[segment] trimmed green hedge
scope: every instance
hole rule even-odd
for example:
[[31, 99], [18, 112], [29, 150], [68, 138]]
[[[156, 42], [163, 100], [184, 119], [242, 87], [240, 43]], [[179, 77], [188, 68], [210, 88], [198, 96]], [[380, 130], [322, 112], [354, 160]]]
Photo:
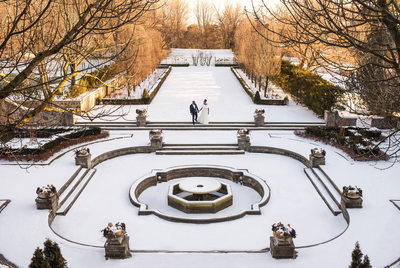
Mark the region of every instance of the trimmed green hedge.
[[278, 77], [274, 79], [274, 83], [295, 98], [295, 100], [303, 104], [319, 116], [323, 116], [325, 110], [331, 110], [336, 104], [338, 99], [342, 94], [342, 89], [330, 83], [311, 71], [303, 69], [290, 63], [289, 61], [282, 60], [281, 69], [281, 73]]
[[107, 65], [102, 68], [98, 70], [93, 71], [93, 72], [89, 74], [98, 78], [97, 80], [96, 78], [89, 76], [85, 76], [80, 79], [78, 84], [71, 88], [71, 89], [68, 94], [69, 98], [74, 98], [79, 96], [84, 93], [94, 88], [100, 87], [101, 83], [99, 79], [104, 82], [112, 78], [117, 74], [116, 71], [116, 66], [114, 65]]

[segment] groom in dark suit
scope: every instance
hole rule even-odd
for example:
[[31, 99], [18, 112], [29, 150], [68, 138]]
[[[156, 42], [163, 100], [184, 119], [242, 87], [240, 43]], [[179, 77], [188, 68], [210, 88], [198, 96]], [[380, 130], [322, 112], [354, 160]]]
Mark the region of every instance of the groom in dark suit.
[[190, 106], [190, 112], [192, 116], [192, 121], [194, 126], [196, 121], [197, 123], [197, 119], [199, 110], [197, 105], [194, 100], [193, 102], [192, 100], [192, 104]]

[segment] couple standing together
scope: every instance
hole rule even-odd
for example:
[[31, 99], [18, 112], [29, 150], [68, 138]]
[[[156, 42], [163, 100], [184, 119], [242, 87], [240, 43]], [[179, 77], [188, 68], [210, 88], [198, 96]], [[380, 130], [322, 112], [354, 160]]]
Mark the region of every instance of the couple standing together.
[[[209, 122], [209, 108], [207, 104], [207, 100], [206, 99], [203, 101], [203, 105], [201, 109], [199, 110], [197, 105], [195, 101], [192, 101], [192, 103], [190, 106], [190, 112], [192, 116], [192, 122], [194, 126], [196, 121], [197, 122], [203, 124], [208, 124]], [[198, 114], [198, 113], [200, 113], [199, 117]]]

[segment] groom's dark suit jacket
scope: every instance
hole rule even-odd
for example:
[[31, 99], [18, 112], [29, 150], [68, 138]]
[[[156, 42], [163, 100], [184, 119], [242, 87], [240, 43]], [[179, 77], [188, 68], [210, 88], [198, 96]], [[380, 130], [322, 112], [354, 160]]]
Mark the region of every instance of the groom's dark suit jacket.
[[191, 104], [190, 107], [190, 113], [192, 114], [196, 114], [198, 111], [199, 110], [197, 104]]

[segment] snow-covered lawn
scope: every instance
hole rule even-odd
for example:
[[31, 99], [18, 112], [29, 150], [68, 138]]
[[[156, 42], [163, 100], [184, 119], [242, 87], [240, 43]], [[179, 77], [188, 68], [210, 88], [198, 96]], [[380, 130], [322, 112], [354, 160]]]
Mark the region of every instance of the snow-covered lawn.
[[[0, 253], [20, 267], [27, 267], [36, 247], [41, 246], [47, 237], [58, 243], [70, 267], [174, 267], [250, 267], [254, 268], [263, 267], [348, 267], [355, 242], [359, 241], [363, 252], [369, 256], [373, 267], [384, 267], [399, 258], [400, 224], [400, 212], [390, 200], [400, 200], [400, 164], [386, 169], [390, 164], [383, 162], [355, 162], [337, 148], [295, 136], [292, 131], [252, 131], [250, 144], [288, 149], [308, 158], [311, 148], [320, 147], [326, 149], [327, 157], [326, 164], [323, 168], [340, 189], [344, 185], [357, 185], [363, 189], [364, 201], [362, 209], [349, 209], [350, 221], [348, 227], [341, 214], [334, 217], [303, 172], [304, 165], [294, 159], [279, 155], [248, 153], [241, 155], [158, 155], [151, 153], [120, 156], [104, 162], [95, 167], [97, 171], [72, 208], [66, 216], [57, 216], [52, 226], [55, 231], [67, 239], [59, 237], [48, 226], [48, 210], [36, 210], [35, 201], [36, 195], [35, 191], [38, 186], [53, 184], [59, 189], [77, 169], [72, 148], [66, 149], [56, 155], [64, 154], [49, 165], [19, 166], [15, 163], [0, 160], [0, 199], [10, 199], [11, 203], [0, 212]], [[132, 205], [129, 199], [130, 186], [139, 178], [152, 170], [191, 164], [220, 165], [240, 169], [244, 169], [264, 179], [271, 188], [271, 200], [261, 209], [262, 215], [247, 215], [239, 219], [227, 222], [206, 224], [191, 224], [170, 222], [153, 215], [138, 217], [138, 208]], [[120, 109], [116, 106], [103, 106], [96, 110], [117, 109], [104, 120], [135, 121], [135, 108], [147, 107], [150, 121], [190, 121], [189, 105], [193, 99], [200, 105], [204, 98], [208, 99], [211, 111], [211, 121], [253, 121], [253, 111], [260, 105], [254, 105], [241, 87], [229, 68], [217, 67], [174, 68], [150, 106], [125, 106]], [[273, 259], [270, 253], [176, 253], [134, 252], [132, 258], [124, 260], [105, 260], [103, 248], [80, 245], [65, 239], [102, 247], [105, 241], [100, 231], [108, 222], [125, 221], [131, 239], [130, 245], [133, 250], [179, 250], [183, 251], [238, 250], [258, 250], [269, 247], [269, 238], [272, 224], [279, 221], [292, 224], [299, 236], [294, 240], [296, 246], [304, 246], [327, 241], [345, 232], [330, 242], [306, 248], [298, 248], [298, 257], [294, 259]], [[163, 131], [165, 143], [202, 144], [216, 143], [225, 144], [236, 143], [236, 131]], [[120, 148], [149, 145], [148, 131], [110, 131], [110, 137], [88, 146], [93, 158], [103, 153]], [[318, 122], [323, 121], [305, 108], [291, 103], [287, 106], [264, 106], [267, 121], [306, 122]], [[190, 55], [190, 50], [181, 54]], [[126, 113], [123, 117], [117, 116]]]
[[315, 114], [303, 106], [297, 105], [291, 101], [288, 106], [277, 106], [257, 105], [253, 104], [250, 98], [245, 92], [231, 71], [229, 67], [201, 67], [191, 66], [189, 67], [173, 67], [171, 72], [153, 101], [150, 105], [114, 107], [110, 106], [97, 106], [93, 112], [95, 114], [106, 111], [106, 113], [114, 108], [119, 108], [109, 116], [105, 116], [94, 121], [101, 121], [114, 120], [119, 121], [130, 120], [135, 121], [136, 116], [135, 109], [141, 107], [148, 109], [148, 121], [175, 121], [180, 122], [187, 121], [191, 121], [191, 116], [189, 112], [189, 106], [194, 99], [200, 110], [203, 99], [207, 99], [210, 109], [210, 120], [218, 122], [228, 121], [231, 122], [246, 122], [253, 121], [253, 114], [255, 109], [259, 107], [265, 108], [266, 116], [266, 121], [277, 122], [322, 122]]
[[[215, 249], [256, 250], [267, 247], [271, 224], [277, 221], [289, 222], [297, 229], [296, 247], [325, 241], [341, 233], [347, 227], [341, 215], [333, 216], [304, 174], [302, 164], [284, 156], [247, 153], [239, 156], [157, 156], [153, 153], [123, 156], [104, 162], [96, 167], [97, 172], [75, 204], [66, 216], [58, 216], [53, 225], [56, 231], [67, 238], [80, 242], [101, 246], [104, 242], [100, 232], [107, 222], [123, 221], [127, 223], [132, 249], [171, 250], [211, 250]], [[41, 167], [34, 166], [26, 171], [17, 166], [0, 165], [1, 178], [0, 197], [13, 200], [0, 214], [0, 252], [22, 267], [26, 267], [35, 248], [47, 237], [58, 242], [71, 267], [107, 267], [111, 265], [119, 267], [153, 267], [163, 263], [164, 267], [182, 267], [203, 258], [203, 263], [194, 263], [192, 267], [217, 267], [223, 263], [236, 267], [263, 267], [267, 266], [286, 267], [317, 267], [324, 261], [326, 267], [346, 267], [350, 261], [350, 254], [355, 242], [359, 241], [364, 252], [370, 256], [374, 267], [382, 267], [398, 258], [397, 242], [400, 238], [400, 232], [392, 226], [400, 225], [400, 212], [388, 199], [400, 199], [399, 165], [386, 170], [377, 169], [386, 166], [380, 161], [376, 166], [370, 163], [360, 163], [348, 160], [335, 148], [299, 138], [288, 132], [271, 132], [259, 131], [252, 133], [252, 144], [285, 148], [307, 156], [310, 148], [323, 146], [327, 152], [327, 165], [323, 167], [339, 187], [350, 184], [362, 187], [365, 195], [364, 208], [349, 210], [351, 221], [348, 229], [342, 236], [326, 244], [310, 248], [298, 249], [298, 258], [294, 260], [273, 260], [269, 253], [249, 254], [164, 254], [136, 253], [131, 259], [120, 261], [104, 261], [104, 249], [80, 246], [66, 241], [56, 236], [47, 225], [48, 211], [36, 210], [34, 201], [36, 186], [52, 183], [58, 188], [69, 178], [76, 169], [73, 158], [73, 152], [69, 152], [49, 166]], [[129, 201], [129, 188], [134, 181], [151, 170], [185, 164], [215, 164], [246, 169], [266, 180], [271, 188], [271, 200], [262, 210], [262, 215], [248, 215], [243, 218], [229, 222], [200, 225], [168, 222], [155, 216], [137, 216], [137, 209]], [[194, 142], [207, 143], [215, 136], [215, 142], [234, 142], [235, 131], [205, 132], [165, 131], [165, 141], [169, 143], [175, 142], [186, 143]], [[93, 156], [118, 148], [148, 144], [148, 131], [136, 131], [133, 137], [90, 145]], [[127, 132], [112, 132], [111, 137], [125, 136]]]

